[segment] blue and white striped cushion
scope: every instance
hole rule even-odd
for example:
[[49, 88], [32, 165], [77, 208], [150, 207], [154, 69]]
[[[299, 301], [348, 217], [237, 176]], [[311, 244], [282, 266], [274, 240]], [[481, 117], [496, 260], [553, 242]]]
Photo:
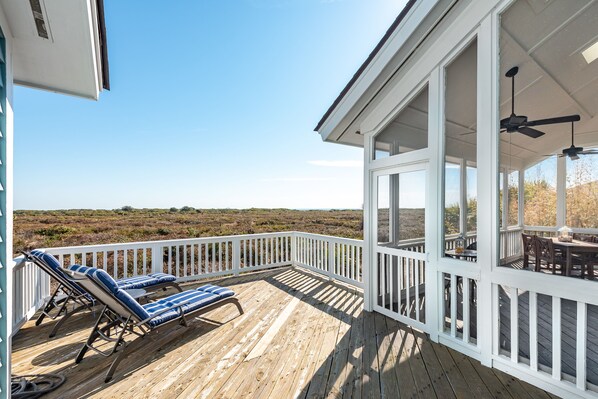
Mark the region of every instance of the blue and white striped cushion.
[[142, 276], [137, 276], [118, 280], [117, 282], [118, 286], [122, 289], [136, 289], [149, 287], [153, 285], [161, 284], [169, 282], [173, 282], [176, 280], [175, 276], [163, 273], [156, 273]]
[[[155, 273], [143, 276], [138, 276], [117, 280], [116, 283], [120, 289], [126, 290], [147, 288], [156, 285], [168, 282], [172, 282], [176, 280], [175, 276], [164, 273]], [[92, 268], [80, 265], [74, 265], [69, 267], [70, 270], [88, 274], [93, 272], [97, 268]]]
[[52, 255], [46, 253], [36, 249], [30, 252], [30, 255], [38, 261], [46, 265], [51, 268], [54, 272], [70, 282], [74, 288], [78, 290], [78, 294], [86, 294], [86, 291], [75, 282], [70, 279], [62, 270], [62, 267], [56, 258]]
[[[161, 300], [143, 305], [144, 309], [151, 315], [173, 306], [179, 303], [189, 301], [179, 308], [172, 309], [152, 319], [149, 323], [153, 328], [180, 316], [180, 311], [181, 307], [185, 314], [209, 305], [224, 298], [235, 295], [230, 289], [227, 289], [221, 294], [201, 290], [202, 287], [195, 290], [190, 290], [175, 294]], [[210, 286], [217, 290], [222, 287]]]
[[212, 293], [217, 294], [222, 298], [228, 297], [234, 295], [234, 292], [228, 288], [218, 286], [209, 284], [197, 288], [197, 290]]
[[107, 291], [113, 295], [130, 310], [141, 320], [146, 319], [149, 315], [142, 306], [125, 291], [119, 288], [115, 280], [106, 272], [100, 269], [93, 268], [89, 268], [85, 273], [94, 281], [104, 287]]

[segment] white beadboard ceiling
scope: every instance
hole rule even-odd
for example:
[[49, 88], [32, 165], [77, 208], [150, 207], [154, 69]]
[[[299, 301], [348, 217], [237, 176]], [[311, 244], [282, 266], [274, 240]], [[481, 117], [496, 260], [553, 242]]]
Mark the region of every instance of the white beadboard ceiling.
[[[528, 116], [529, 120], [574, 114], [579, 114], [582, 120], [576, 124], [575, 144], [579, 146], [598, 146], [598, 60], [588, 64], [580, 53], [598, 40], [598, 1], [569, 0], [565, 1], [518, 0], [503, 15], [501, 21], [500, 56], [501, 85], [500, 94], [500, 119], [509, 116], [511, 109], [511, 81], [503, 74], [513, 66], [519, 66], [515, 89], [515, 114]], [[475, 128], [476, 120], [475, 104], [476, 46], [474, 41], [448, 68], [446, 85], [447, 155], [474, 159], [476, 140]], [[543, 159], [545, 154], [555, 154], [570, 145], [570, 123], [536, 127], [547, 134], [535, 140], [519, 133], [501, 133], [501, 160], [504, 166], [523, 167], [531, 165]], [[404, 111], [387, 129], [398, 130], [401, 125], [411, 126], [408, 134], [425, 134], [420, 105], [413, 104], [413, 108], [421, 112]], [[412, 138], [403, 142], [419, 141]]]

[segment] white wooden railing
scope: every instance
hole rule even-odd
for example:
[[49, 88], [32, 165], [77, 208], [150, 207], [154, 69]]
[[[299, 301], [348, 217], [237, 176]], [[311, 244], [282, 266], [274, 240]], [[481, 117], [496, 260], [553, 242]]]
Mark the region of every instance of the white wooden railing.
[[[363, 288], [362, 271], [362, 241], [321, 235], [295, 232], [257, 234], [185, 239], [53, 248], [47, 248], [46, 252], [55, 256], [63, 267], [78, 264], [96, 267], [104, 270], [117, 279], [158, 272], [163, 272], [175, 275], [179, 281], [185, 281], [230, 275], [270, 268], [292, 265], [306, 268], [320, 274]], [[13, 268], [14, 294], [13, 329], [15, 333], [27, 319], [32, 316], [50, 294], [50, 278], [33, 264], [20, 257], [15, 259]]]
[[342, 238], [315, 234], [301, 233], [295, 233], [296, 265], [301, 266], [325, 275], [332, 278], [352, 284], [359, 287], [363, 288], [362, 269], [362, 252], [363, 242], [359, 240]]
[[25, 262], [23, 255], [13, 260], [12, 272], [13, 270], [13, 318], [12, 322], [13, 330], [13, 334], [43, 305], [44, 301], [50, 294], [50, 279], [48, 275], [30, 262]]
[[[557, 387], [561, 389], [560, 395], [565, 397], [573, 395], [590, 398], [597, 398], [598, 386], [588, 383], [588, 372], [595, 372], [588, 363], [589, 353], [594, 353], [598, 345], [598, 338], [594, 329], [597, 315], [598, 297], [595, 286], [595, 282], [573, 278], [562, 278], [540, 273], [526, 274], [527, 278], [522, 279], [519, 270], [502, 270], [493, 277], [492, 294], [493, 311], [498, 317], [494, 318], [493, 332], [494, 336], [493, 363], [495, 367], [544, 388]], [[564, 346], [571, 348], [565, 350]]]
[[[521, 256], [521, 233], [524, 229], [520, 227], [510, 227], [506, 229], [501, 229], [500, 234], [501, 250], [500, 252], [501, 258], [504, 262], [508, 262], [517, 257]], [[425, 247], [425, 242], [423, 238], [415, 238], [417, 239], [401, 240], [396, 248], [423, 253], [426, 252]], [[455, 248], [455, 243], [460, 234], [452, 234], [445, 237], [445, 250], [451, 250]], [[468, 246], [477, 241], [477, 235], [473, 232], [465, 235], [465, 245]]]

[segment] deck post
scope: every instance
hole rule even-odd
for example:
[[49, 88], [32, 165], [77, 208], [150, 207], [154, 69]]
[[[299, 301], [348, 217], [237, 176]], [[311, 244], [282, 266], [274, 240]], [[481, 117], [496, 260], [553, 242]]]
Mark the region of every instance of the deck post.
[[371, 219], [375, 216], [372, 207], [373, 184], [370, 169], [370, 163], [373, 158], [373, 133], [366, 133], [364, 139], [364, 182], [363, 186], [364, 190], [363, 213], [363, 233], [364, 239], [363, 243], [362, 264], [362, 269], [364, 296], [364, 310], [369, 312], [373, 311], [374, 299], [372, 259], [373, 259], [372, 248], [375, 237], [371, 229], [372, 224]]
[[298, 265], [297, 252], [297, 232], [293, 231], [290, 236], [291, 246], [291, 264], [294, 268]]
[[336, 258], [335, 249], [335, 243], [329, 240], [327, 244], [328, 244], [328, 249], [327, 247], [328, 255], [327, 274], [330, 280], [333, 278], [333, 274], [335, 270], [335, 262]]
[[492, 366], [492, 343], [493, 331], [497, 325], [494, 319], [500, 316], [493, 314], [492, 297], [492, 272], [498, 258], [498, 185], [499, 181], [498, 154], [499, 139], [498, 134], [498, 98], [497, 91], [498, 69], [499, 65], [497, 55], [498, 33], [497, 29], [498, 17], [491, 13], [482, 20], [478, 33], [477, 60], [477, 123], [478, 127], [477, 154], [477, 161], [478, 172], [477, 176], [478, 196], [477, 221], [478, 247], [478, 265], [480, 272], [477, 313], [478, 327], [478, 343], [481, 353], [480, 359], [482, 364], [486, 366]]
[[233, 274], [234, 276], [238, 276], [240, 272], [241, 256], [240, 243], [240, 239], [236, 237], [232, 239], [232, 255], [233, 257], [232, 262]]
[[[426, 324], [429, 330], [429, 337], [434, 342], [438, 342], [443, 323], [441, 311], [443, 309], [440, 302], [444, 288], [442, 274], [438, 270], [438, 261], [444, 249], [444, 243], [443, 230], [437, 226], [442, 226], [443, 202], [442, 183], [445, 164], [444, 155], [444, 142], [443, 138], [444, 120], [443, 110], [444, 106], [444, 73], [443, 68], [437, 67], [430, 74], [429, 83], [428, 146], [430, 154], [427, 173], [425, 231], [425, 248], [426, 253], [425, 270], [425, 304]], [[460, 226], [466, 226], [466, 222], [461, 221]]]
[[566, 157], [557, 157], [556, 184], [557, 195], [556, 212], [556, 223], [557, 229], [566, 225], [566, 185], [567, 181], [566, 170]]
[[[158, 245], [153, 245], [151, 248], [151, 267], [152, 273], [156, 273], [163, 272], [163, 268], [161, 262], [161, 247]], [[115, 252], [115, 259], [116, 257], [116, 250]], [[116, 263], [115, 266], [116, 268]]]

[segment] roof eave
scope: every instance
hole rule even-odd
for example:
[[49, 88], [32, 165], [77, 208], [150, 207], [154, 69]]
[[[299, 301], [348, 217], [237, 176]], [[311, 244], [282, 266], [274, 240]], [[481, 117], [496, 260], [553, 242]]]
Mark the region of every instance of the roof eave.
[[376, 46], [349, 81], [338, 96], [327, 110], [316, 126], [314, 131], [318, 132], [335, 109], [343, 99], [378, 54], [401, 23], [416, 2], [418, 0], [409, 0], [390, 27], [387, 30], [382, 38]]

